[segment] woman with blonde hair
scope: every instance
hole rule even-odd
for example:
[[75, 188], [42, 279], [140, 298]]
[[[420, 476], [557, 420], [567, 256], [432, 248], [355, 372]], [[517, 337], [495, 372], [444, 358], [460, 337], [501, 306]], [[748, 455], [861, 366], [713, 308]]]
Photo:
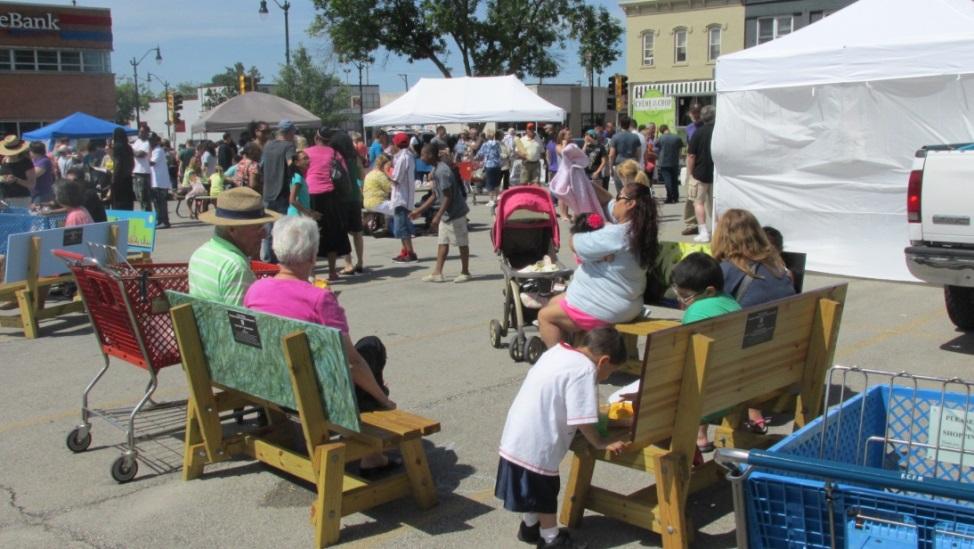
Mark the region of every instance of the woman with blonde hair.
[[631, 183], [635, 183], [651, 187], [650, 182], [645, 172], [638, 162], [630, 158], [618, 165], [617, 170], [619, 176], [622, 180], [624, 184]]
[[362, 188], [363, 196], [363, 207], [368, 210], [382, 213], [388, 215], [392, 214], [390, 199], [391, 195], [392, 183], [388, 173], [392, 162], [389, 156], [381, 154], [376, 157], [374, 167], [365, 177]]
[[[712, 255], [720, 262], [724, 277], [724, 291], [734, 297], [743, 308], [768, 302], [795, 294], [793, 282], [779, 252], [769, 241], [763, 228], [753, 214], [744, 209], [731, 209], [724, 212], [718, 220], [711, 245]], [[761, 411], [756, 409], [749, 409], [749, 418], [744, 427], [755, 433], [763, 434], [767, 432], [766, 421]]]

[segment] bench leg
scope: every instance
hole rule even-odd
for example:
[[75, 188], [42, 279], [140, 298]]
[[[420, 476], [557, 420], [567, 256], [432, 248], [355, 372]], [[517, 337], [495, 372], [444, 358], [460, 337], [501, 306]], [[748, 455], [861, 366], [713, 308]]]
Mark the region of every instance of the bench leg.
[[656, 486], [659, 505], [659, 521], [661, 525], [662, 546], [666, 549], [684, 548], [688, 547], [688, 527], [685, 510], [690, 472], [686, 457], [676, 453], [670, 453], [655, 457], [656, 481]]
[[[197, 417], [197, 413], [192, 401], [187, 403], [187, 417], [186, 422], [183, 467], [183, 480], [186, 481], [199, 478], [202, 474], [205, 463], [205, 453], [200, 446], [203, 440]], [[201, 450], [204, 455], [200, 456]]]
[[571, 470], [566, 489], [566, 495], [563, 502], [560, 520], [566, 527], [575, 528], [579, 526], [584, 513], [586, 501], [594, 472], [595, 460], [591, 455], [573, 453]]
[[315, 547], [322, 548], [335, 543], [339, 540], [342, 513], [342, 502], [345, 459], [345, 445], [341, 443], [318, 445], [315, 449], [319, 465], [316, 500], [312, 512], [315, 531]]
[[35, 306], [35, 302], [32, 293], [29, 289], [24, 289], [16, 293], [18, 305], [23, 327], [25, 337], [29, 339], [34, 339], [38, 337], [38, 324]]
[[413, 497], [420, 508], [427, 509], [437, 504], [438, 498], [435, 485], [433, 481], [426, 455], [422, 445], [422, 438], [418, 437], [413, 439], [403, 441], [399, 446], [403, 457], [404, 465], [410, 484]]

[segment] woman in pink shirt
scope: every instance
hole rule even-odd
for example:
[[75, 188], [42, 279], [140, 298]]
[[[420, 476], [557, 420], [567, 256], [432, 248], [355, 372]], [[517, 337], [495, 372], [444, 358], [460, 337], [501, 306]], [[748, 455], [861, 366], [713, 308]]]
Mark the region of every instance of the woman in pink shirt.
[[67, 215], [65, 226], [68, 227], [94, 223], [90, 214], [83, 205], [83, 191], [79, 183], [75, 181], [64, 180], [59, 182], [55, 185], [55, 199], [58, 204], [66, 209]]
[[[382, 364], [369, 364], [359, 351], [367, 337], [356, 344], [352, 343], [345, 313], [330, 289], [318, 287], [309, 282], [314, 269], [319, 243], [319, 229], [315, 221], [308, 217], [298, 216], [286, 216], [275, 222], [272, 234], [273, 250], [278, 259], [280, 271], [275, 277], [258, 280], [251, 285], [244, 298], [244, 306], [262, 312], [331, 327], [340, 330], [345, 353], [349, 360], [351, 377], [355, 385], [360, 410], [393, 409], [397, 406], [387, 395], [388, 390], [382, 383]], [[382, 470], [400, 465], [401, 461], [379, 453], [362, 458], [360, 466], [363, 476], [375, 475]]]

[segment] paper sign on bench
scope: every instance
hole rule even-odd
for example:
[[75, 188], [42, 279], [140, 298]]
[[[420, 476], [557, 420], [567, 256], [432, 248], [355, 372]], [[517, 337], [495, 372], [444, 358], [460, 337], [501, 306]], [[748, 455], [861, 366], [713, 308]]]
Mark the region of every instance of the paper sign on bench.
[[108, 209], [106, 213], [108, 221], [128, 221], [128, 235], [127, 239], [129, 252], [153, 252], [155, 244], [157, 219], [155, 212], [149, 211], [138, 211], [114, 210]]
[[291, 409], [297, 409], [282, 343], [282, 337], [298, 332], [306, 333], [314, 363], [315, 374], [328, 422], [359, 432], [359, 422], [355, 394], [342, 344], [340, 332], [331, 328], [198, 299], [181, 293], [166, 291], [172, 307], [187, 303], [191, 303], [212, 380], [219, 385], [243, 392]]
[[[118, 226], [118, 241], [116, 247], [119, 257], [124, 257], [127, 252], [127, 223], [107, 222], [17, 234], [13, 234], [8, 237], [5, 276], [4, 281], [8, 283], [17, 282], [27, 279], [28, 263], [32, 239], [41, 238], [38, 276], [44, 277], [61, 275], [67, 273], [68, 269], [65, 263], [51, 254], [53, 249], [62, 249], [94, 257], [101, 262], [107, 262], [104, 251], [98, 248], [90, 249], [88, 243], [105, 245], [112, 244], [111, 227]], [[80, 229], [80, 242], [76, 233]], [[78, 242], [67, 246], [65, 242]]]

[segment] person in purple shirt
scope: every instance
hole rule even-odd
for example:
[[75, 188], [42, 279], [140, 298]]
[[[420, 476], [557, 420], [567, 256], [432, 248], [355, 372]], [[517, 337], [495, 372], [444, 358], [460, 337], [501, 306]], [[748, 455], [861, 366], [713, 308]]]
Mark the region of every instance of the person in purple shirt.
[[544, 127], [546, 140], [546, 146], [545, 144], [547, 169], [548, 174], [547, 181], [551, 181], [558, 169], [559, 162], [558, 145], [556, 137], [558, 133], [557, 129], [553, 125], [549, 124]]
[[54, 192], [53, 188], [55, 179], [53, 163], [46, 154], [46, 148], [43, 142], [38, 141], [34, 141], [30, 143], [29, 149], [30, 157], [34, 167], [35, 178], [33, 187], [31, 190], [31, 203], [42, 203], [52, 201], [54, 197]]

